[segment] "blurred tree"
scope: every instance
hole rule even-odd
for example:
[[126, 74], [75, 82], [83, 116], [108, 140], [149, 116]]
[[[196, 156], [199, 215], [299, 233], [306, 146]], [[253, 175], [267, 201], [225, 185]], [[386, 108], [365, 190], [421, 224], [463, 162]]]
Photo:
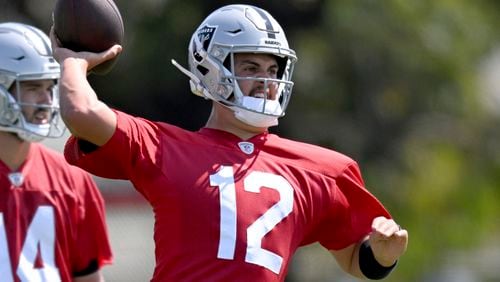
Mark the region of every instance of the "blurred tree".
[[[437, 262], [445, 260], [451, 250], [462, 249], [479, 244], [497, 231], [498, 193], [498, 177], [485, 171], [486, 164], [498, 163], [499, 154], [485, 151], [483, 140], [477, 137], [493, 130], [478, 103], [477, 67], [485, 55], [498, 44], [498, 37], [492, 28], [497, 20], [490, 13], [491, 9], [486, 2], [482, 5], [465, 1], [422, 1], [418, 2], [398, 1], [328, 1], [323, 12], [323, 23], [313, 29], [293, 30], [293, 37], [300, 59], [297, 69], [295, 94], [289, 111], [293, 114], [286, 117], [288, 134], [298, 138], [336, 148], [360, 161], [368, 184], [390, 209], [396, 218], [410, 230], [410, 249], [390, 281], [417, 281], [426, 272], [433, 271]], [[474, 236], [465, 236], [465, 230], [474, 230]], [[498, 141], [498, 135], [489, 137]], [[490, 162], [492, 156], [496, 156], [496, 161]]]

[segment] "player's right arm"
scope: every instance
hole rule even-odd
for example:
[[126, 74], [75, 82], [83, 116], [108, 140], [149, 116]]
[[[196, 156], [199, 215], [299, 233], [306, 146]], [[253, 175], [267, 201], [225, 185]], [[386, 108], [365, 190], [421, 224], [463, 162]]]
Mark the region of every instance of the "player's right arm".
[[121, 52], [122, 48], [118, 44], [105, 51], [100, 53], [80, 52], [74, 52], [68, 49], [60, 47], [57, 39], [52, 29], [50, 35], [52, 40], [53, 56], [61, 66], [61, 76], [59, 84], [61, 115], [67, 127], [75, 137], [86, 140], [96, 145], [101, 146], [105, 144], [112, 136], [116, 127], [116, 115], [109, 107], [99, 100], [95, 92], [92, 88], [87, 79], [87, 74], [89, 70], [103, 62], [115, 57]]

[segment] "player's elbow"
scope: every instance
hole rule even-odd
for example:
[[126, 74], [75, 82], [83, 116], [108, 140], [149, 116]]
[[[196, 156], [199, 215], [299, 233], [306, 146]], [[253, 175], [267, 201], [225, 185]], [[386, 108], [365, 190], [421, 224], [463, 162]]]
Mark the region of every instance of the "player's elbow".
[[81, 108], [73, 105], [67, 106], [63, 106], [61, 105], [60, 113], [62, 119], [68, 128], [68, 129], [74, 133], [73, 131], [84, 126], [88, 119], [89, 113], [90, 112], [86, 109]]
[[96, 145], [100, 146], [106, 143], [111, 137], [113, 135], [116, 128], [117, 118], [114, 112], [102, 102], [97, 102], [91, 107], [78, 107], [74, 106], [66, 107], [62, 107], [61, 114], [63, 120], [73, 136], [86, 140]]

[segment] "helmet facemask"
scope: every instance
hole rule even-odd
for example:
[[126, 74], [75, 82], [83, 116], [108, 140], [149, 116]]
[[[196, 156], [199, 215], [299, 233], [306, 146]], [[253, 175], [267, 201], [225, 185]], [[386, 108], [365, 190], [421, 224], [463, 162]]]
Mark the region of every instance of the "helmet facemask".
[[[58, 88], [55, 84], [51, 91], [51, 98], [50, 103], [44, 103], [42, 104], [26, 102], [21, 91], [21, 85], [23, 81], [28, 81], [21, 78], [14, 82], [17, 87], [11, 87], [11, 91], [1, 95], [2, 99], [0, 113], [0, 129], [4, 131], [14, 132], [22, 139], [29, 142], [37, 142], [41, 141], [45, 138], [56, 138], [62, 136], [65, 130], [65, 127], [60, 118], [59, 111], [59, 105]], [[31, 122], [37, 114], [39, 116], [44, 116], [47, 121], [42, 123], [35, 122]]]
[[[281, 58], [273, 55], [278, 63], [278, 73], [276, 78], [272, 78], [248, 76], [237, 76], [235, 66], [235, 52], [231, 52], [226, 60], [224, 66], [225, 70], [220, 83], [230, 90], [230, 95], [225, 97], [221, 97], [220, 102], [233, 110], [238, 119], [248, 124], [258, 127], [266, 127], [278, 125], [277, 119], [284, 116], [286, 108], [288, 104], [293, 86], [293, 82], [283, 77], [285, 73], [290, 77], [292, 70], [287, 68], [294, 67], [287, 58]], [[246, 81], [259, 83], [263, 86], [258, 88], [265, 93], [257, 97], [248, 94], [246, 96], [241, 89], [240, 84]], [[267, 93], [272, 92], [272, 95]]]

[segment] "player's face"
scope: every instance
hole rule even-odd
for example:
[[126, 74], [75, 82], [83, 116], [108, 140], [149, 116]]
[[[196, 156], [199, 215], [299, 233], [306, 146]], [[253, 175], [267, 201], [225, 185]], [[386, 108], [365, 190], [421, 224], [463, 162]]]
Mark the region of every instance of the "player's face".
[[22, 106], [22, 112], [27, 122], [35, 124], [47, 124], [53, 116], [49, 107], [52, 103], [55, 84], [55, 80], [34, 80], [32, 81], [23, 81], [19, 83], [19, 90], [17, 84], [14, 84], [11, 92], [15, 98], [20, 100], [18, 101]]
[[[235, 61], [234, 65], [235, 69], [235, 75], [239, 77], [259, 78], [266, 79], [277, 79], [278, 65], [275, 57], [271, 55], [265, 54], [238, 53], [234, 55]], [[239, 79], [238, 82], [240, 89], [245, 96], [249, 96], [257, 98], [265, 98], [272, 100], [276, 100], [278, 85], [274, 82], [267, 82], [249, 79]]]

